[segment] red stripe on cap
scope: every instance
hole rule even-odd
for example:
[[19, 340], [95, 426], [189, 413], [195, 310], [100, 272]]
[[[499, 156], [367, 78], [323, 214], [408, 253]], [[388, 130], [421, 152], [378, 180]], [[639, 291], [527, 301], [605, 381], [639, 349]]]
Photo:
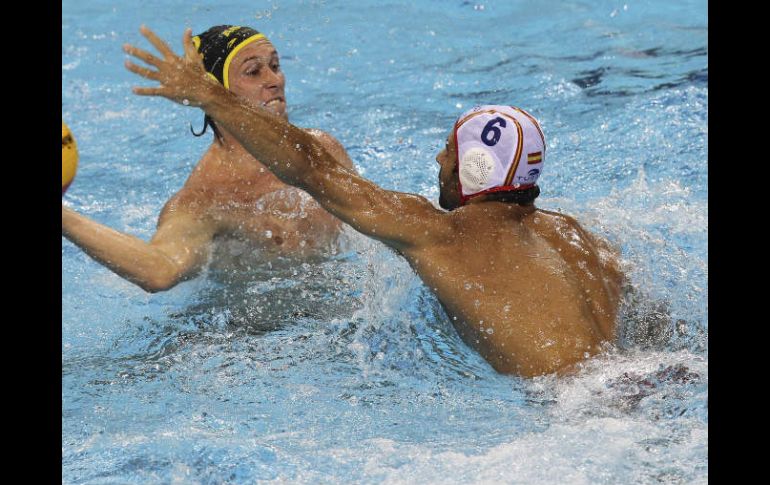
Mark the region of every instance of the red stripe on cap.
[[536, 128], [541, 138], [543, 145], [543, 151], [546, 151], [546, 146], [543, 133], [537, 121], [534, 117], [524, 110], [520, 108], [511, 106], [511, 108], [520, 112], [530, 119]]
[[520, 123], [514, 118], [512, 118], [515, 124], [517, 131], [518, 141], [517, 146], [512, 163], [506, 176], [504, 180], [504, 186], [509, 186], [517, 170], [519, 165], [524, 143], [523, 136], [523, 130]]

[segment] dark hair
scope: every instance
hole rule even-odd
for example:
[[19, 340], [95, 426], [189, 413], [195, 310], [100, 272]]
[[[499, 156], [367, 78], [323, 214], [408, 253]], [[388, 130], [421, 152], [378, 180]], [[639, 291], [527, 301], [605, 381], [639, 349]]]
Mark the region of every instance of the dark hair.
[[208, 127], [211, 127], [216, 139], [222, 144], [223, 140], [222, 135], [212, 118], [206, 114], [204, 117], [204, 126], [202, 130], [197, 134], [190, 123], [190, 131], [194, 136], [199, 137], [206, 133]]
[[502, 191], [485, 194], [488, 200], [504, 202], [511, 202], [523, 205], [531, 204], [540, 194], [540, 187], [536, 185], [525, 190], [513, 191]]

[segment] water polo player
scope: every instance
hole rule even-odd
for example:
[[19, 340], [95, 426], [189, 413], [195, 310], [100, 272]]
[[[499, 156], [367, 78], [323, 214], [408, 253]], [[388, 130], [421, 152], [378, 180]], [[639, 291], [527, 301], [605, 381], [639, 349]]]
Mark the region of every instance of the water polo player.
[[600, 351], [604, 342], [613, 341], [622, 279], [615, 255], [607, 244], [581, 227], [572, 217], [535, 208], [533, 201], [539, 194], [538, 182], [546, 157], [545, 139], [537, 121], [525, 111], [507, 106], [481, 106], [463, 114], [455, 124], [437, 158], [440, 168], [440, 203], [448, 212], [439, 210], [422, 196], [385, 190], [363, 178], [339, 162], [318, 139], [273, 113], [252, 107], [208, 78], [188, 30], [183, 38], [185, 57], [178, 57], [160, 38], [143, 26], [142, 32], [162, 55], [162, 59], [128, 44], [125, 50], [154, 68], [145, 68], [127, 61], [128, 70], [161, 84], [157, 87], [133, 88], [136, 94], [161, 96], [186, 105], [197, 106], [239, 140], [243, 147], [267, 166], [284, 182], [305, 189], [326, 209], [361, 232], [397, 250], [437, 296], [461, 337], [498, 371], [528, 376], [560, 371]]
[[[195, 275], [208, 259], [215, 241], [244, 243], [264, 257], [279, 255], [294, 258], [314, 257], [325, 252], [336, 240], [341, 224], [301, 190], [287, 186], [266, 169], [261, 162], [250, 155], [228, 129], [205, 117], [203, 132], [210, 125], [214, 133], [213, 141], [181, 189], [165, 205], [160, 214], [156, 232], [149, 243], [106, 227], [62, 205], [62, 234], [97, 261], [128, 280], [151, 292], [169, 289], [179, 282]], [[195, 37], [193, 41], [201, 53], [208, 77], [247, 104], [261, 107], [286, 120], [285, 80], [275, 47], [264, 35], [251, 28], [238, 26], [216, 26]], [[302, 130], [344, 166], [352, 171], [352, 164], [341, 144], [330, 135], [319, 130]]]

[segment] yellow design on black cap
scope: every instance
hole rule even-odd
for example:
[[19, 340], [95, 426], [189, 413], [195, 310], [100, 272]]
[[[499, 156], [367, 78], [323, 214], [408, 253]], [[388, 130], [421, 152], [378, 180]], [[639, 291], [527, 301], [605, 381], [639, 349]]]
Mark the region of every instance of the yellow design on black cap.
[[226, 37], [229, 37], [232, 33], [241, 28], [241, 26], [234, 26], [227, 29], [222, 32], [222, 35]]
[[207, 72], [229, 89], [229, 67], [232, 60], [242, 48], [253, 42], [266, 38], [263, 34], [249, 27], [224, 25], [220, 25], [211, 28], [193, 38], [193, 42], [201, 55]]

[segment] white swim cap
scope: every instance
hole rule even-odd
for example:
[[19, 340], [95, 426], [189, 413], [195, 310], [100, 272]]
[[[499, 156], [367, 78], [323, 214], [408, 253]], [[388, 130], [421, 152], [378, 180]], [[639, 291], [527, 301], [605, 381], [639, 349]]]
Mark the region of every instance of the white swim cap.
[[465, 112], [458, 118], [454, 128], [460, 186], [461, 205], [474, 196], [493, 192], [526, 190], [534, 186], [542, 171], [546, 151], [544, 137], [538, 121], [528, 113], [519, 108], [499, 105], [482, 105]]

